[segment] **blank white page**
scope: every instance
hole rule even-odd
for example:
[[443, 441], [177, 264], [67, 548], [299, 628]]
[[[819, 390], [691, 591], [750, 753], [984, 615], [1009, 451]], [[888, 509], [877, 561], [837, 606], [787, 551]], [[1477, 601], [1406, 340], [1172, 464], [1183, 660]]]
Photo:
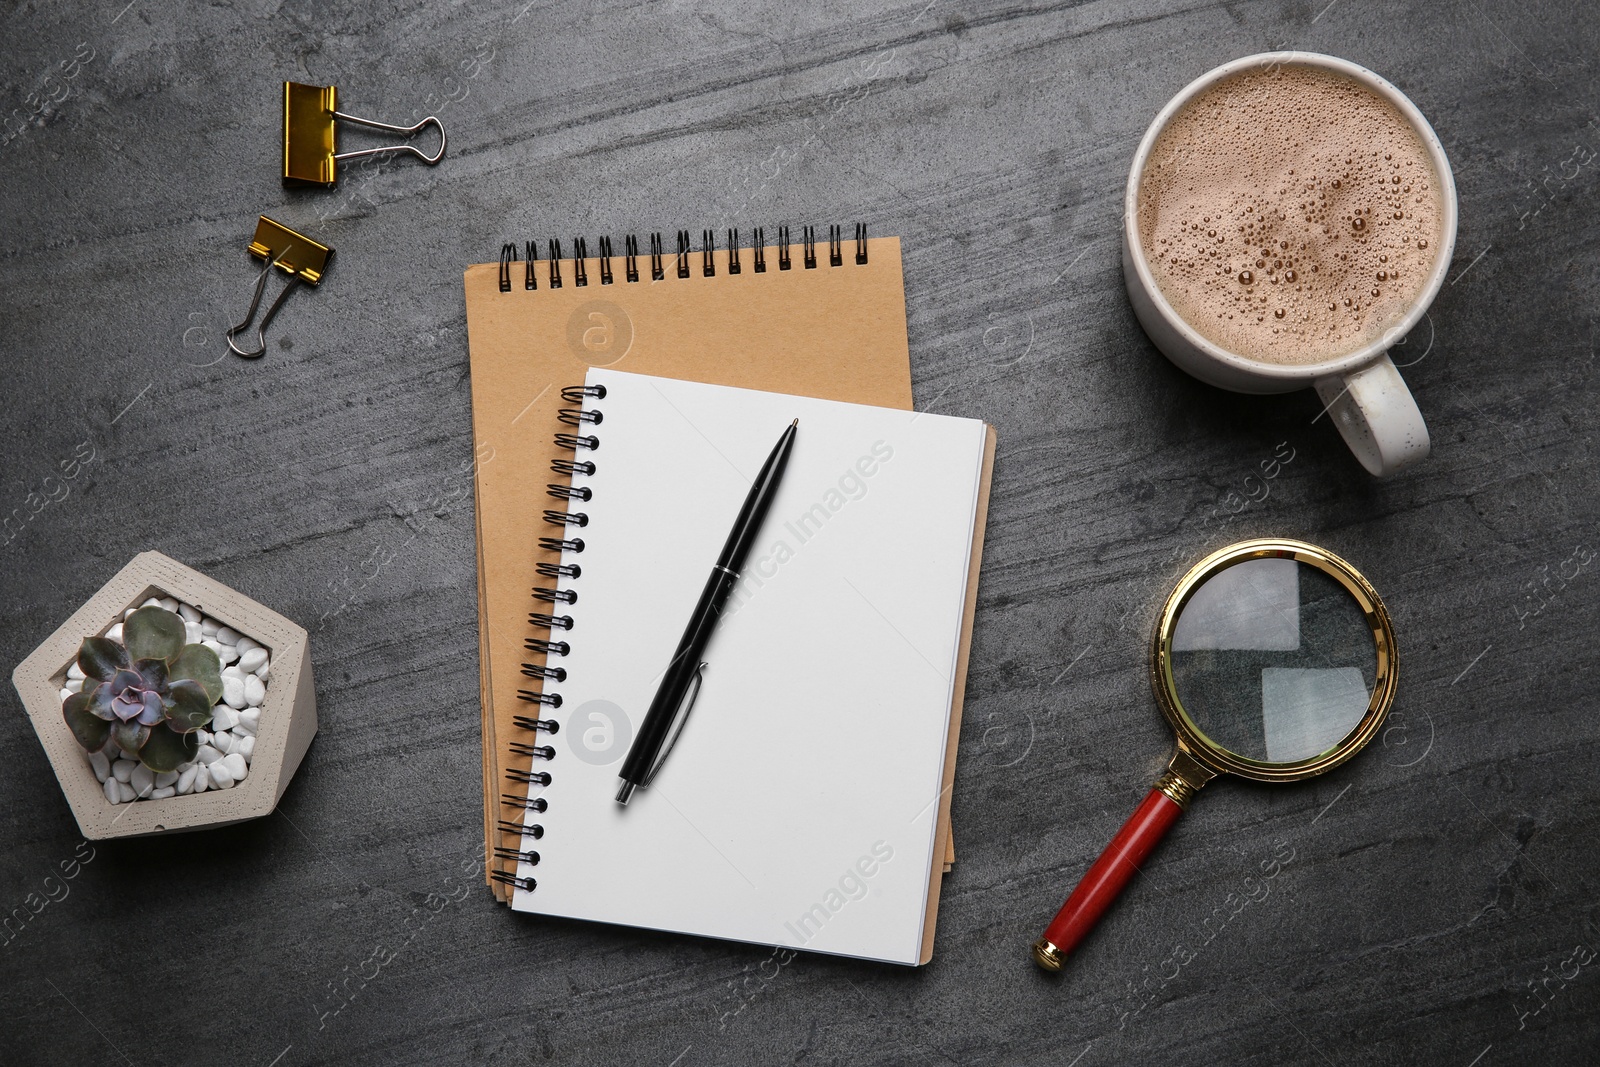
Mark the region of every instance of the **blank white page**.
[[[549, 658], [568, 678], [544, 684], [564, 702], [544, 716], [559, 722], [552, 761], [533, 761], [553, 782], [529, 789], [549, 810], [525, 817], [544, 826], [537, 863], [518, 866], [538, 887], [512, 896], [518, 910], [913, 964], [919, 960], [986, 432], [982, 422], [595, 369], [587, 381], [608, 391], [581, 406], [601, 412], [597, 449], [576, 456], [596, 463], [595, 474], [571, 480], [593, 495], [566, 508], [587, 515], [582, 551], [563, 555], [582, 574], [545, 583], [577, 593], [576, 603], [552, 609], [573, 619], [572, 630], [529, 634], [569, 642], [570, 654]], [[800, 424], [781, 488], [706, 653], [703, 686], [682, 734], [653, 783], [617, 805], [618, 771], [756, 473], [794, 418]], [[530, 538], [556, 529], [530, 515]]]

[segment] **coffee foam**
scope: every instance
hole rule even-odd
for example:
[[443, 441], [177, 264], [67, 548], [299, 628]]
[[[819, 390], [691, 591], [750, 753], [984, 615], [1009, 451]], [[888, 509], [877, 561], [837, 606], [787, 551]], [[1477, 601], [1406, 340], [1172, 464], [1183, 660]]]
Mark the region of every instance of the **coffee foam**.
[[1158, 136], [1146, 161], [1138, 193], [1138, 236], [1156, 283], [1176, 312], [1207, 340], [1248, 359], [1279, 364], [1315, 363], [1353, 351], [1381, 338], [1410, 309], [1433, 267], [1439, 246], [1442, 211], [1438, 179], [1421, 137], [1395, 105], [1351, 78], [1318, 68], [1279, 66], [1234, 74], [1186, 103]]

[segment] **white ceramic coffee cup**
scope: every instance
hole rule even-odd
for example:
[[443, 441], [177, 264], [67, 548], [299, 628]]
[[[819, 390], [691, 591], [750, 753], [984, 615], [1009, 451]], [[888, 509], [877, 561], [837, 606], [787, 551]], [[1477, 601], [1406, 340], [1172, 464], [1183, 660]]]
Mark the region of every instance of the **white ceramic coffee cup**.
[[[1386, 79], [1354, 63], [1326, 55], [1292, 51], [1251, 55], [1218, 67], [1192, 82], [1168, 102], [1149, 127], [1134, 156], [1125, 194], [1123, 229], [1123, 262], [1125, 283], [1137, 318], [1158, 348], [1177, 366], [1212, 385], [1243, 393], [1268, 394], [1314, 386], [1349, 447], [1370, 473], [1385, 477], [1428, 456], [1429, 434], [1419, 409], [1387, 352], [1420, 321], [1445, 280], [1456, 237], [1458, 205], [1450, 164], [1434, 131], [1414, 104]], [[1437, 175], [1441, 228], [1437, 254], [1426, 281], [1406, 314], [1377, 340], [1351, 352], [1312, 364], [1274, 364], [1245, 358], [1208, 341], [1178, 315], [1157, 286], [1141, 245], [1137, 216], [1142, 175], [1153, 144], [1175, 115], [1198, 94], [1235, 73], [1275, 66], [1302, 66], [1333, 71], [1355, 80], [1392, 103], [1415, 128], [1427, 150]]]

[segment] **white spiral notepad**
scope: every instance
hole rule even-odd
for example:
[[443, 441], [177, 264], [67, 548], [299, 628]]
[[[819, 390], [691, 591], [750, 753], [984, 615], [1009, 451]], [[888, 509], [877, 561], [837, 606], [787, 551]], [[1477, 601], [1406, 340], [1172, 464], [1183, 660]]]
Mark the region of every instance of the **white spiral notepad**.
[[[959, 699], [992, 449], [990, 430], [980, 421], [774, 394], [596, 369], [587, 376], [588, 396], [573, 391], [566, 460], [572, 492], [539, 533], [569, 541], [548, 601], [533, 606], [555, 623], [528, 631], [545, 669], [540, 723], [527, 739], [551, 754], [535, 760], [525, 823], [542, 830], [522, 836], [512, 905], [517, 910], [916, 965], [929, 959], [944, 843], [937, 827], [953, 771], [952, 707]], [[786, 426], [800, 422], [782, 487], [709, 646], [701, 690], [676, 744], [655, 780], [625, 807], [615, 803], [619, 768], [756, 472]]]

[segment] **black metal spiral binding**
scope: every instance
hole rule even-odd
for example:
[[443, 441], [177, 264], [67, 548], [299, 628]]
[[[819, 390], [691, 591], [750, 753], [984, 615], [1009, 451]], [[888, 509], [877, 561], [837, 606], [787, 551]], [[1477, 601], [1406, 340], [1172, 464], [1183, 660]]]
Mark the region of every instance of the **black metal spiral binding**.
[[504, 805], [520, 808], [526, 811], [532, 811], [538, 813], [542, 813], [548, 810], [548, 802], [543, 798], [529, 798], [525, 796], [518, 796], [511, 794], [501, 794], [501, 800]]
[[538, 692], [526, 690], [517, 690], [517, 697], [525, 702], [533, 703], [552, 708], [560, 708], [562, 701], [560, 694]]
[[533, 891], [537, 885], [536, 880], [530, 877], [518, 877], [508, 872], [500, 870], [496, 870], [491, 873], [492, 880], [502, 884], [509, 885], [525, 891]]
[[575, 624], [571, 616], [558, 616], [545, 613], [535, 612], [529, 614], [530, 625], [546, 629], [552, 629], [571, 630]]
[[581, 461], [558, 459], [551, 463], [551, 470], [558, 474], [569, 474], [580, 473], [590, 477], [595, 473], [596, 465], [591, 461]]
[[604, 399], [607, 394], [606, 387], [600, 383], [595, 385], [571, 386], [563, 387], [561, 391], [562, 398], [569, 403], [581, 403], [586, 398]]
[[498, 858], [523, 862], [533, 865], [537, 865], [540, 858], [538, 851], [521, 851], [501, 846], [497, 846], [494, 850], [494, 854]]
[[538, 587], [532, 590], [533, 595], [536, 599], [550, 603], [559, 603], [572, 604], [577, 602], [577, 593], [573, 590], [550, 589]]
[[[559, 733], [559, 723], [554, 720], [549, 720], [519, 715], [513, 717], [513, 725], [523, 729], [534, 731], [542, 730], [550, 734]], [[565, 673], [562, 669], [560, 681], [565, 679]]]
[[581, 538], [565, 539], [559, 538], [539, 537], [539, 546], [546, 551], [561, 552], [570, 551], [580, 553], [584, 550], [585, 545]]
[[592, 499], [592, 490], [587, 487], [574, 487], [557, 483], [549, 483], [547, 487], [547, 495], [563, 499], [575, 499], [586, 502]]
[[537, 565], [537, 571], [540, 576], [551, 578], [559, 578], [563, 577], [574, 578], [581, 576], [581, 567], [577, 564], [569, 564], [553, 563], [546, 561], [540, 561]]
[[560, 526], [572, 526], [583, 527], [587, 526], [588, 520], [587, 514], [582, 512], [564, 512], [547, 509], [544, 513], [544, 520], [550, 524]]
[[517, 768], [512, 768], [507, 771], [506, 778], [517, 783], [547, 786], [553, 780], [550, 772], [521, 770]]
[[549, 761], [554, 759], [556, 754], [554, 746], [537, 746], [518, 741], [512, 741], [508, 747], [516, 754]]
[[576, 236], [573, 240], [574, 246], [574, 253], [572, 259], [574, 278], [574, 285], [581, 287], [586, 287], [588, 283], [586, 270], [587, 248], [584, 238]]
[[585, 436], [562, 433], [555, 435], [556, 445], [575, 451], [580, 448], [595, 450], [599, 447], [598, 438], [592, 435]]
[[[611, 236], [598, 237], [598, 257], [601, 286], [617, 283], [611, 260], [616, 257]], [[690, 230], [677, 230], [676, 276], [684, 279], [692, 277], [690, 258], [693, 253]], [[574, 237], [571, 261], [574, 285], [588, 286], [586, 238]], [[625, 280], [633, 284], [640, 280], [638, 236], [630, 234], [624, 237]], [[662, 281], [666, 275], [662, 234], [656, 231], [650, 235], [651, 281]], [[501, 245], [499, 287], [501, 292], [511, 292], [511, 265], [519, 259], [515, 243]], [[713, 229], [702, 230], [702, 277], [715, 277], [716, 234]], [[844, 233], [842, 225], [829, 225], [828, 265], [838, 268], [844, 264]], [[551, 237], [549, 244], [549, 288], [563, 288], [561, 242]], [[743, 273], [738, 229], [727, 229], [728, 274]], [[537, 289], [535, 265], [538, 258], [537, 241], [525, 242], [525, 290]], [[814, 226], [803, 226], [803, 262], [806, 269], [816, 269], [818, 261]], [[766, 273], [765, 228], [755, 227], [752, 247], [755, 273]], [[789, 226], [778, 226], [779, 271], [792, 269]], [[869, 261], [866, 223], [854, 224], [856, 265], [867, 265]]]
[[568, 676], [565, 668], [527, 663], [522, 663], [521, 672], [525, 677], [552, 680], [559, 682], [564, 682]]
[[550, 641], [532, 638], [524, 639], [524, 646], [526, 650], [549, 655], [553, 654], [563, 656], [569, 655], [571, 650], [570, 644], [564, 641]]
[[502, 245], [499, 272], [499, 292], [506, 293], [511, 291], [511, 271], [510, 264], [516, 260], [517, 250], [514, 243], [507, 243]]
[[563, 408], [558, 410], [558, 420], [565, 424], [575, 426], [580, 426], [584, 424], [598, 425], [603, 422], [603, 413], [597, 410], [586, 410], [579, 408]]
[[523, 824], [499, 819], [499, 830], [520, 837], [526, 836], [541, 840], [545, 830], [541, 824]]

